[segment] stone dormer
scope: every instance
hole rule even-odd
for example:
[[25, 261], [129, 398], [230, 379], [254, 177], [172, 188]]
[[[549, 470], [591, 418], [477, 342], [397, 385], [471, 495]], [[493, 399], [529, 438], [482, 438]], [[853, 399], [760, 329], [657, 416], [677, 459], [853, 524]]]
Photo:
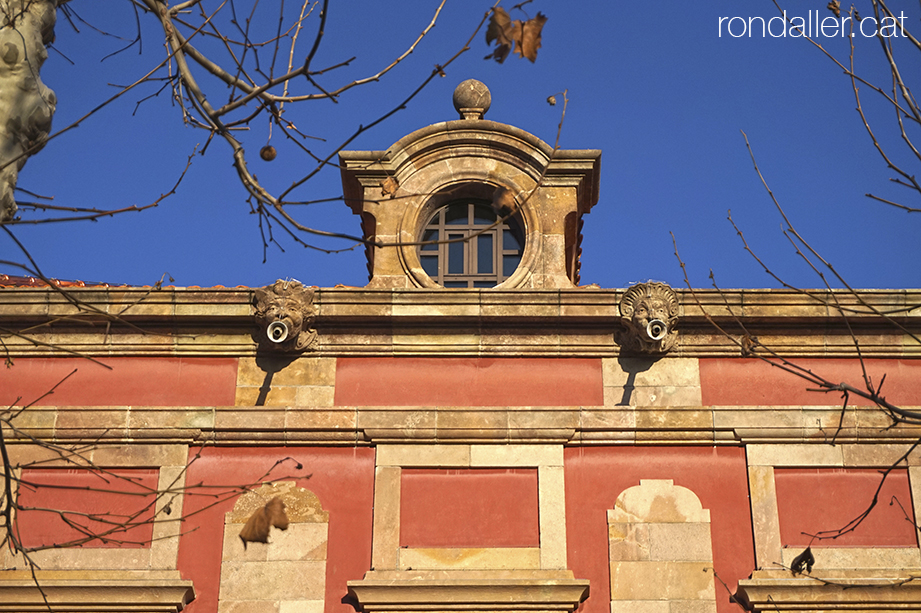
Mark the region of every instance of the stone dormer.
[[384, 151], [344, 151], [339, 154], [345, 199], [353, 212], [361, 217], [364, 237], [370, 241], [367, 250], [370, 288], [571, 288], [578, 285], [582, 218], [598, 200], [601, 151], [597, 150], [556, 150], [535, 136], [516, 127], [482, 118], [490, 106], [490, 91], [477, 80], [461, 82], [454, 94], [454, 105], [461, 119], [431, 125], [409, 134]]

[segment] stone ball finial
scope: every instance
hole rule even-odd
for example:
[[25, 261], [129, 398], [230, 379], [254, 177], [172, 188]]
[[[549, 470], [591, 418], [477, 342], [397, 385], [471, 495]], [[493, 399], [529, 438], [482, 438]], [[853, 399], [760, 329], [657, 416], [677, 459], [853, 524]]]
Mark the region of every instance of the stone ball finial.
[[483, 83], [475, 79], [468, 79], [459, 84], [455, 90], [453, 96], [453, 105], [460, 115], [460, 119], [482, 119], [491, 106], [491, 95], [487, 86]]

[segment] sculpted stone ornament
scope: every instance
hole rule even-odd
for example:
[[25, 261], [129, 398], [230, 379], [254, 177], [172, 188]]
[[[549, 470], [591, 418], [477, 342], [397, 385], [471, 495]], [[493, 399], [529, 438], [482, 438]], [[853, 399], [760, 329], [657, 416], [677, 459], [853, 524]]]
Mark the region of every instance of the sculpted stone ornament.
[[676, 346], [678, 335], [677, 329], [679, 304], [676, 292], [666, 284], [658, 282], [634, 284], [625, 293], [619, 305], [623, 329], [615, 334], [615, 339], [624, 349], [649, 354], [665, 353]]
[[272, 285], [255, 289], [254, 303], [255, 314], [259, 328], [257, 339], [260, 344], [275, 351], [290, 352], [298, 352], [315, 349], [318, 343], [317, 332], [310, 327], [316, 316], [316, 309], [313, 303], [315, 289], [305, 287], [298, 280], [278, 280]]

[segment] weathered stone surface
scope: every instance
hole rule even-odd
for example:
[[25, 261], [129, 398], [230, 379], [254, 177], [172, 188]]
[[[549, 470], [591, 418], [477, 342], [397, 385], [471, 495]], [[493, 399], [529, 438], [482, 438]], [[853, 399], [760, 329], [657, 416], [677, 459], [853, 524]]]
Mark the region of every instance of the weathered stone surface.
[[470, 466], [470, 445], [378, 445], [377, 450], [377, 466], [422, 467], [465, 467]]
[[50, 602], [54, 610], [85, 611], [89, 602], [95, 611], [138, 611], [179, 612], [196, 596], [191, 581], [181, 579], [178, 571], [144, 570], [39, 570], [33, 572], [28, 570], [0, 570], [0, 611], [11, 613], [48, 610]]
[[[715, 612], [713, 565], [709, 510], [703, 509], [697, 496], [688, 489], [674, 485], [671, 480], [641, 480], [640, 485], [629, 488], [619, 495], [613, 508], [607, 511], [612, 611], [626, 611], [628, 606], [640, 611], [670, 610], [678, 602], [685, 603], [682, 610]], [[668, 609], [661, 609], [661, 604], [667, 605]]]
[[756, 565], [760, 568], [766, 568], [782, 560], [782, 548], [779, 523], [779, 515], [774, 477], [774, 468], [770, 466], [748, 466], [750, 496], [755, 546]]
[[440, 569], [540, 569], [541, 565], [539, 548], [457, 548], [453, 549], [443, 548], [404, 548], [399, 550], [399, 570]]
[[[921, 553], [918, 548], [846, 548], [813, 546], [812, 551], [815, 561], [813, 575], [819, 577], [833, 569], [886, 569], [894, 571], [901, 571], [905, 569], [921, 569]], [[803, 550], [799, 548], [787, 548], [782, 550], [783, 565], [790, 568], [794, 558]]]
[[468, 570], [369, 571], [363, 580], [349, 582], [349, 593], [354, 596], [364, 611], [370, 612], [421, 609], [435, 611], [451, 610], [460, 606], [477, 610], [540, 611], [568, 612], [575, 610], [588, 595], [588, 581], [574, 579], [571, 571], [525, 570], [509, 570], [497, 569], [484, 571]]
[[[266, 484], [239, 497], [232, 510], [225, 515], [221, 570], [219, 612], [227, 611], [253, 613], [290, 611], [295, 604], [310, 602], [307, 608], [316, 610], [316, 602], [324, 602], [329, 514], [323, 510], [316, 495], [308, 489], [297, 487], [293, 481]], [[246, 548], [238, 535], [251, 515], [277, 496], [283, 501], [289, 524], [286, 530], [272, 528], [268, 543], [250, 543]]]
[[565, 487], [564, 470], [562, 466], [540, 466], [538, 470], [539, 488], [540, 553], [540, 568], [545, 569], [567, 569], [567, 545], [565, 505]]
[[318, 561], [275, 561], [267, 562], [245, 561], [224, 561], [222, 565], [221, 586], [221, 600], [247, 600], [254, 594], [258, 594], [268, 600], [295, 600], [312, 594], [316, 600], [324, 596], [326, 563]]
[[397, 569], [399, 564], [400, 505], [401, 483], [401, 468], [392, 466], [378, 466], [375, 471], [374, 514], [373, 523], [372, 567], [376, 569]]

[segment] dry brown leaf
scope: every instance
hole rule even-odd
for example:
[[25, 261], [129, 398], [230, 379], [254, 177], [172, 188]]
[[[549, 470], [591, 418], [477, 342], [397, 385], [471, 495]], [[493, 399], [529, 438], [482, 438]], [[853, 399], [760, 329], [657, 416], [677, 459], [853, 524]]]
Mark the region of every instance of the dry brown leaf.
[[836, 17], [840, 18], [841, 13], [840, 6], [840, 0], [830, 0], [827, 6], [828, 9], [835, 14]]
[[517, 205], [514, 194], [508, 189], [504, 187], [498, 187], [494, 192], [492, 199], [492, 206], [497, 211], [510, 211], [515, 209]]
[[525, 22], [518, 20], [512, 21], [507, 12], [501, 7], [495, 7], [490, 14], [486, 35], [487, 46], [496, 42], [496, 49], [484, 59], [493, 59], [502, 64], [513, 49], [521, 57], [527, 57], [531, 62], [536, 62], [537, 52], [541, 45], [541, 31], [548, 18], [539, 12], [535, 17]]
[[269, 529], [273, 526], [281, 530], [286, 530], [290, 523], [285, 511], [285, 505], [280, 497], [275, 497], [265, 505], [255, 511], [247, 521], [239, 535], [245, 550], [248, 542], [268, 543]]
[[390, 196], [390, 198], [394, 198], [395, 194], [399, 187], [398, 181], [393, 177], [387, 177], [381, 184], [381, 196]]
[[503, 63], [510, 52], [514, 44], [513, 33], [513, 26], [510, 18], [507, 12], [501, 7], [495, 7], [490, 14], [488, 26], [486, 32], [486, 41], [489, 46], [494, 40], [497, 46], [493, 53], [485, 57], [485, 59], [494, 59], [499, 63]]
[[740, 348], [742, 357], [747, 357], [752, 355], [755, 353], [758, 343], [758, 339], [759, 338], [747, 335], [743, 335], [741, 339], [741, 344]]
[[520, 56], [529, 59], [532, 63], [536, 61], [537, 51], [541, 46], [541, 31], [548, 18], [539, 12], [535, 17], [525, 22], [521, 28], [521, 34], [516, 51]]
[[495, 39], [499, 45], [512, 45], [512, 39], [510, 34], [511, 30], [511, 20], [507, 12], [501, 7], [495, 7], [492, 11], [489, 18], [489, 22], [486, 33], [486, 39], [488, 46]]

